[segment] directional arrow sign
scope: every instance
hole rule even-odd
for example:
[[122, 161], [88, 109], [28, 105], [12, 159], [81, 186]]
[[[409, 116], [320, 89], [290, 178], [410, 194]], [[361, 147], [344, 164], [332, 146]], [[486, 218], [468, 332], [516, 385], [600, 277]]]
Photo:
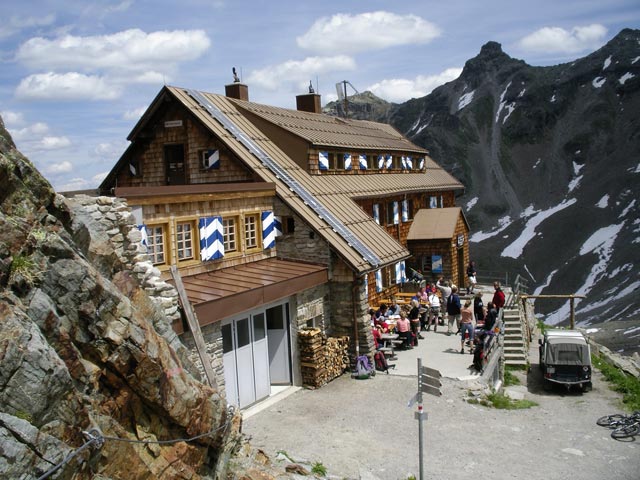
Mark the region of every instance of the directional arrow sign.
[[430, 377], [437, 378], [441, 378], [441, 374], [438, 370], [434, 369], [424, 366], [422, 366], [421, 369], [420, 373]]
[[422, 385], [429, 385], [438, 388], [442, 386], [441, 382], [438, 378], [434, 378], [429, 376], [423, 375], [421, 379], [421, 380]]
[[423, 383], [421, 386], [421, 392], [431, 394], [435, 396], [441, 396], [442, 394], [439, 388], [426, 384]]

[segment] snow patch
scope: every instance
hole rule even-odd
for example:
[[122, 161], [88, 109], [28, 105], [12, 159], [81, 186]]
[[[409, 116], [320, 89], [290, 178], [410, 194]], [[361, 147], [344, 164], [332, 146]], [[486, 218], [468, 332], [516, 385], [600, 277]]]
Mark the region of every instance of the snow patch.
[[526, 89], [524, 89], [518, 94], [518, 98], [519, 98], [523, 97], [526, 91]]
[[636, 57], [631, 61], [631, 64], [635, 64], [639, 59], [640, 61], [640, 56]]
[[534, 169], [540, 164], [541, 160], [539, 157], [536, 162], [533, 166], [533, 170]]
[[600, 88], [605, 83], [606, 79], [605, 77], [595, 77], [592, 82], [592, 86], [595, 88]]
[[469, 238], [469, 242], [478, 243], [489, 238], [493, 237], [497, 235], [504, 230], [510, 225], [512, 221], [510, 216], [506, 216], [498, 219], [498, 227], [494, 230], [486, 233], [481, 231], [475, 233]]
[[416, 129], [420, 123], [421, 118], [420, 120], [419, 116], [413, 125], [410, 129], [409, 132], [410, 132]]
[[632, 173], [640, 173], [640, 162], [633, 171], [632, 169]]
[[558, 205], [547, 210], [538, 212], [529, 219], [524, 229], [518, 238], [504, 249], [500, 256], [505, 257], [518, 258], [522, 253], [524, 248], [528, 242], [536, 236], [536, 227], [554, 214], [576, 203], [576, 199], [574, 197], [573, 199], [565, 200]]
[[607, 194], [605, 194], [598, 202], [595, 206], [602, 209], [607, 207], [608, 205], [609, 199], [609, 195]]
[[624, 224], [624, 222], [617, 225], [616, 224], [601, 228], [594, 232], [583, 244], [580, 249], [579, 254], [581, 256], [598, 251], [602, 251], [601, 257], [609, 258], [612, 244], [612, 237], [614, 240]]
[[605, 59], [602, 70], [605, 70], [610, 66], [612, 57], [611, 55], [606, 59]]
[[536, 281], [534, 276], [532, 274], [528, 268], [526, 264], [524, 264], [524, 267], [526, 271], [529, 275], [531, 279], [535, 282]]
[[514, 102], [507, 104], [505, 107], [508, 111], [503, 120], [503, 126], [513, 111], [515, 110], [516, 104], [517, 103]]
[[502, 110], [504, 107], [506, 103], [504, 100], [505, 94], [506, 96], [507, 91], [510, 86], [512, 82], [509, 82], [502, 93], [500, 97], [500, 104], [496, 113], [495, 122], [497, 124]]
[[551, 103], [555, 103], [556, 101], [556, 96], [555, 94], [551, 97], [550, 101]]
[[466, 207], [466, 211], [468, 211], [475, 206], [475, 205], [479, 199], [478, 197], [474, 197], [467, 202]]
[[539, 286], [534, 290], [533, 295], [538, 295], [550, 284], [552, 279], [554, 275], [559, 271], [556, 269], [549, 274], [545, 280], [544, 284], [543, 284]]
[[632, 73], [628, 72], [621, 77], [618, 80], [621, 85], [624, 85], [624, 83], [632, 78], [634, 78], [634, 76]]
[[635, 206], [636, 201], [634, 198], [629, 205], [624, 209], [619, 218], [625, 217], [630, 210]]
[[628, 335], [634, 333], [638, 331], [640, 331], [640, 327], [633, 327], [623, 332], [624, 335]]
[[624, 266], [618, 267], [609, 273], [609, 278], [612, 279], [620, 273], [626, 272], [630, 272], [633, 268], [633, 264], [625, 264]]
[[568, 184], [568, 193], [572, 192], [579, 184], [581, 180], [584, 177], [581, 175], [576, 177]]
[[596, 333], [601, 329], [598, 328], [590, 328], [585, 331], [585, 333], [589, 334]]
[[458, 105], [458, 111], [459, 111], [468, 105], [473, 100], [475, 92], [475, 90], [472, 91], [463, 95], [459, 98]]

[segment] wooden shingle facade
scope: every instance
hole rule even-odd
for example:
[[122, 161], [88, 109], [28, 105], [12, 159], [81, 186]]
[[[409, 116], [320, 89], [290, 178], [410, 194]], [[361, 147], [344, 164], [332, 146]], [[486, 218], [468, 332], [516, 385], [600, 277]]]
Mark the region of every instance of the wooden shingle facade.
[[[414, 145], [390, 126], [256, 104], [245, 100], [175, 87], [163, 87], [129, 136], [130, 146], [100, 186], [101, 193], [125, 197], [146, 236], [148, 251], [155, 266], [169, 279], [172, 265], [178, 269], [212, 355], [211, 360], [226, 385], [228, 402], [245, 407], [268, 395], [270, 384], [300, 384], [300, 370], [296, 339], [298, 328], [317, 325], [328, 334], [350, 336], [352, 355], [372, 352], [373, 344], [367, 315], [368, 305], [403, 288], [407, 266], [419, 267], [411, 249], [425, 256], [440, 244], [444, 258], [468, 257], [468, 227], [464, 221], [465, 241], [452, 249], [437, 239], [410, 239], [414, 219], [425, 210], [455, 208], [455, 194], [464, 187], [429, 158], [428, 152]], [[185, 323], [173, 326], [188, 346], [193, 343]], [[228, 92], [248, 91], [231, 87]]]

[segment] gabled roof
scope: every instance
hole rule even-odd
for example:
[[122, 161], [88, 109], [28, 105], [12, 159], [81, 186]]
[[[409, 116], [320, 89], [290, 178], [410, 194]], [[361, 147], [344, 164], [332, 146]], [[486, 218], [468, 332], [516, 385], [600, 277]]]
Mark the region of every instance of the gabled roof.
[[190, 95], [186, 89], [174, 87], [164, 87], [198, 119], [205, 128], [225, 142], [230, 150], [262, 180], [276, 184], [276, 193], [290, 208], [304, 219], [359, 275], [399, 261], [409, 257], [409, 251], [395, 240], [350, 198], [347, 193], [336, 192], [326, 200], [321, 198], [323, 191], [317, 176], [312, 176], [294, 162], [242, 114], [235, 102], [224, 96], [199, 92], [209, 102], [219, 110], [231, 121], [250, 139], [269, 155], [287, 175], [314, 196], [317, 202], [341, 222], [352, 235], [381, 261], [378, 265], [369, 263], [353, 245], [352, 241], [334, 229], [326, 219], [320, 217], [308, 202], [293, 191], [283, 178], [276, 174], [231, 133]]
[[316, 147], [332, 147], [336, 148], [372, 150], [388, 152], [413, 152], [420, 155], [428, 155], [427, 151], [413, 144], [390, 125], [369, 121], [346, 119], [320, 114], [270, 106], [234, 99], [229, 99], [238, 107], [248, 111], [300, 137]]
[[454, 236], [457, 222], [461, 214], [468, 231], [469, 228], [465, 217], [460, 207], [450, 207], [446, 208], [420, 209], [415, 215], [406, 240], [423, 240], [450, 239]]

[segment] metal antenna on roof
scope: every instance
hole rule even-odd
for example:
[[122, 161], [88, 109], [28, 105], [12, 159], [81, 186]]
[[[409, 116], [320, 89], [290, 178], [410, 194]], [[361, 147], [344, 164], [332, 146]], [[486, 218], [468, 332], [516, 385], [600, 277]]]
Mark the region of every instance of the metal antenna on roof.
[[343, 81], [336, 83], [336, 89], [339, 101], [343, 103], [344, 118], [348, 118], [348, 106], [347, 85], [349, 85], [357, 95], [359, 93], [355, 87], [347, 80], [343, 80]]
[[234, 67], [232, 67], [233, 79], [234, 83], [239, 83], [240, 81], [240, 79], [236, 71], [236, 68]]

